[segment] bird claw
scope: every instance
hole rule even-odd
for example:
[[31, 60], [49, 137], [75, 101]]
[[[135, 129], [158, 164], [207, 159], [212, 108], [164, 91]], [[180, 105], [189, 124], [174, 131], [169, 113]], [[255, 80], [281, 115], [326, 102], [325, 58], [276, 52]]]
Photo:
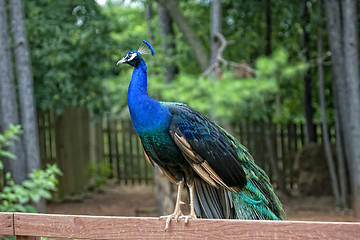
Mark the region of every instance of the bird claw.
[[165, 216], [160, 216], [159, 220], [160, 219], [167, 218], [166, 220], [165, 231], [167, 231], [170, 223], [172, 219], [176, 219], [175, 220], [177, 223], [181, 218], [183, 215], [181, 211], [177, 212], [175, 212], [172, 214]]
[[187, 225], [189, 221], [189, 219], [197, 219], [196, 215], [185, 215], [187, 216], [183, 215], [179, 217], [181, 218], [179, 219], [184, 218], [185, 225]]
[[169, 227], [169, 225], [172, 219], [173, 219], [177, 222], [182, 219], [184, 219], [185, 223], [185, 225], [187, 225], [189, 221], [189, 219], [195, 219], [197, 218], [196, 215], [184, 215], [180, 212], [176, 213], [174, 213], [167, 216], [160, 216], [159, 220], [160, 219], [167, 218], [166, 220], [165, 231], [167, 231]]

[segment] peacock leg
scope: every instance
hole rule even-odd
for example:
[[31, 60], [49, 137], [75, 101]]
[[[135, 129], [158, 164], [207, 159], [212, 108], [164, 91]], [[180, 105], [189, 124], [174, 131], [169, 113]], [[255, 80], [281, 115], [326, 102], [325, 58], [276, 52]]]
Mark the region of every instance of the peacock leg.
[[180, 207], [183, 203], [181, 200], [181, 196], [184, 185], [184, 180], [182, 180], [177, 183], [178, 188], [177, 193], [177, 198], [174, 212], [171, 214], [167, 216], [162, 216], [159, 218], [167, 218], [165, 227], [165, 231], [167, 231], [168, 228], [171, 220], [174, 219], [175, 219], [177, 222], [182, 215], [183, 215]]
[[196, 215], [194, 205], [194, 184], [191, 185], [187, 187], [189, 187], [190, 197], [190, 216], [193, 218], [197, 218]]
[[187, 185], [189, 189], [190, 199], [190, 215], [184, 217], [185, 219], [185, 224], [187, 224], [189, 219], [194, 219], [198, 218], [196, 216], [194, 205], [194, 184], [192, 181], [192, 184], [187, 184]]

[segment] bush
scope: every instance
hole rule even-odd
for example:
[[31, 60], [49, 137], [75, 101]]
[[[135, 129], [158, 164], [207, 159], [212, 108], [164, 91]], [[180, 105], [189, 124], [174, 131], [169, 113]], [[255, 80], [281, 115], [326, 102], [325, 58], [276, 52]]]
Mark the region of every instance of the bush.
[[[62, 175], [62, 173], [55, 163], [54, 165], [47, 165], [46, 170], [35, 170], [28, 174], [28, 180], [23, 181], [21, 185], [15, 184], [11, 177], [10, 173], [5, 173], [6, 184], [0, 193], [0, 212], [37, 212], [33, 204], [38, 203], [43, 198], [48, 199], [52, 199], [52, 192], [57, 191], [56, 185], [58, 182], [57, 175]], [[8, 157], [15, 160], [15, 156], [11, 153], [5, 150], [4, 147], [11, 145], [11, 140], [15, 140], [18, 139], [16, 135], [22, 133], [21, 126], [17, 125], [10, 125], [9, 129], [5, 130], [3, 134], [0, 134], [0, 156]], [[3, 164], [0, 159], [0, 170], [3, 170]]]

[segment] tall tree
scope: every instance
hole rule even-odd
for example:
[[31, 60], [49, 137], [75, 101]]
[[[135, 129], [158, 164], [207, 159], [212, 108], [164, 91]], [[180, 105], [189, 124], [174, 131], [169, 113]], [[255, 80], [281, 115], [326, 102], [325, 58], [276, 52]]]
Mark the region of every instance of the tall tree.
[[165, 69], [165, 77], [166, 83], [170, 83], [174, 78], [176, 75], [178, 70], [174, 60], [175, 52], [175, 39], [173, 27], [173, 22], [171, 18], [166, 9], [162, 7], [162, 5], [158, 3], [158, 8], [159, 22], [162, 38], [162, 48], [166, 56], [167, 62], [166, 60]]
[[272, 36], [271, 38], [272, 32], [272, 22], [271, 13], [272, 15], [271, 8], [271, 0], [265, 0], [266, 18], [266, 32], [265, 36], [266, 40], [265, 53], [266, 56], [270, 56], [270, 55], [272, 51], [272, 42], [271, 44]]
[[342, 1], [332, 0], [325, 1], [327, 22], [327, 26], [329, 43], [332, 54], [332, 67], [334, 86], [336, 92], [335, 99], [340, 122], [342, 139], [344, 140], [345, 152], [348, 162], [352, 193], [352, 202], [355, 215], [360, 216], [360, 147], [360, 123], [358, 119], [360, 119], [360, 87], [358, 45], [357, 10], [357, 5], [355, 0], [346, 0]]
[[[315, 125], [314, 127], [313, 121], [314, 109], [312, 105], [312, 81], [309, 67], [304, 74], [304, 106], [306, 125], [306, 135], [305, 135], [307, 142], [315, 142], [316, 140]], [[309, 29], [310, 19], [309, 8], [308, 10], [307, 0], [304, 0], [303, 18], [302, 31], [302, 38], [301, 45], [305, 52], [304, 57], [306, 62], [310, 62], [310, 34]]]
[[203, 72], [208, 66], [208, 55], [203, 44], [197, 36], [192, 28], [182, 13], [176, 0], [157, 0], [168, 12], [171, 17], [177, 25], [192, 49], [199, 65], [200, 68]]
[[[344, 146], [351, 146], [350, 145], [349, 138], [345, 137], [350, 135], [349, 130], [346, 126], [347, 119], [349, 119], [349, 111], [348, 109], [349, 105], [347, 95], [347, 82], [342, 80], [345, 78], [343, 49], [342, 30], [341, 22], [340, 5], [337, 0], [330, 0], [325, 2], [325, 7], [327, 32], [329, 44], [332, 55], [332, 71], [334, 99], [335, 106], [337, 107], [337, 114], [340, 124], [341, 128], [339, 133], [344, 141]], [[349, 148], [345, 147], [346, 156], [350, 156]]]
[[40, 169], [40, 158], [38, 138], [36, 112], [33, 88], [33, 80], [31, 68], [31, 63], [26, 31], [25, 24], [23, 2], [19, 0], [10, 0], [9, 2], [11, 17], [11, 26], [14, 45], [14, 49], [16, 66], [16, 73], [18, 86], [20, 106], [21, 121], [24, 133], [23, 137], [25, 144], [24, 143], [25, 156], [27, 164], [27, 171], [28, 173], [36, 169]]
[[344, 0], [342, 3], [343, 29], [344, 59], [346, 78], [348, 85], [350, 109], [348, 123], [350, 128], [351, 156], [351, 166], [352, 176], [353, 206], [355, 214], [360, 218], [360, 146], [360, 91], [360, 75], [359, 68], [358, 23], [357, 0]]
[[321, 115], [322, 123], [322, 128], [323, 142], [325, 153], [330, 175], [333, 193], [337, 206], [342, 207], [344, 206], [344, 202], [341, 201], [338, 180], [337, 174], [336, 173], [334, 161], [331, 149], [331, 145], [329, 136], [328, 123], [326, 114], [325, 93], [325, 85], [323, 63], [323, 36], [322, 27], [323, 23], [322, 18], [322, 10], [321, 12], [322, 4], [320, 0], [318, 2], [318, 18], [319, 16], [318, 24], [318, 29], [317, 52], [318, 50], [317, 59], [318, 76], [319, 84], [319, 98]]
[[[0, 132], [2, 132], [9, 127], [10, 124], [19, 124], [18, 108], [16, 90], [14, 76], [12, 70], [13, 69], [9, 39], [7, 20], [7, 14], [4, 0], [0, 0], [0, 75]], [[18, 184], [25, 180], [26, 176], [26, 166], [24, 157], [23, 144], [21, 138], [20, 141], [16, 141], [8, 150], [16, 156], [17, 160], [5, 159], [4, 163], [5, 171], [12, 173], [13, 180]]]

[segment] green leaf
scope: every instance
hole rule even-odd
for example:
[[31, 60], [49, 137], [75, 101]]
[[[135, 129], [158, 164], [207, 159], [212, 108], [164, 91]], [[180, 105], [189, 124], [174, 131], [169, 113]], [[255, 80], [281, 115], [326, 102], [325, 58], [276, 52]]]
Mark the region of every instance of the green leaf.
[[30, 196], [31, 200], [35, 203], [38, 203], [40, 201], [41, 197], [41, 195], [36, 192], [32, 191], [34, 192], [30, 192]]
[[12, 159], [16, 159], [16, 156], [13, 154], [7, 151], [0, 151], [0, 156]]

